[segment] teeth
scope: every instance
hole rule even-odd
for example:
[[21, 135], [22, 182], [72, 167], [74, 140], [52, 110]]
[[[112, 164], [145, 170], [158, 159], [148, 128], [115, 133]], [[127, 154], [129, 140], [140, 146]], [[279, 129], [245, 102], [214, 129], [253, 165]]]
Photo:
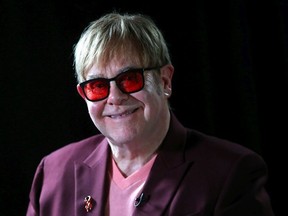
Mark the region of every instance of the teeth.
[[122, 117], [128, 115], [132, 113], [132, 111], [129, 111], [122, 114], [116, 115], [111, 115], [111, 119], [112, 118]]

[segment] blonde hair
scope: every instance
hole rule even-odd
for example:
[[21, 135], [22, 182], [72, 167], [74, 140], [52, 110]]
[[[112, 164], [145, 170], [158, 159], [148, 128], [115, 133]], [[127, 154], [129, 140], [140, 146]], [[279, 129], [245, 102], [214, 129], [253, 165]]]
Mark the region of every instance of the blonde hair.
[[143, 66], [151, 67], [160, 66], [171, 63], [170, 56], [166, 42], [161, 32], [154, 22], [150, 17], [140, 14], [122, 14], [115, 12], [113, 12], [100, 17], [97, 21], [91, 22], [83, 32], [78, 42], [74, 48], [74, 65], [78, 82], [82, 82], [85, 81], [85, 73], [95, 64], [104, 65], [110, 61], [113, 57], [118, 55], [129, 50], [138, 55], [138, 59]]

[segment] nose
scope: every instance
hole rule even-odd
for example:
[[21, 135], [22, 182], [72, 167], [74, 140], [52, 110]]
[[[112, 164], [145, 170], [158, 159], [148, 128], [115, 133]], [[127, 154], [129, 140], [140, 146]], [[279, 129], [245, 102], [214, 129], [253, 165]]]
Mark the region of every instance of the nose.
[[117, 86], [115, 82], [116, 81], [111, 81], [110, 84], [110, 91], [107, 99], [107, 103], [110, 104], [118, 105], [121, 104], [121, 103], [129, 98], [129, 95], [125, 93], [122, 92]]

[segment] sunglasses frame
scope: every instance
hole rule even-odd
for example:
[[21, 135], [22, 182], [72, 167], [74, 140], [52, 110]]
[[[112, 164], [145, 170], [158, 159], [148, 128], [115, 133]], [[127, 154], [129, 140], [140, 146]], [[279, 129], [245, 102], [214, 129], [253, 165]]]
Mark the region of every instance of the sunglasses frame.
[[[95, 78], [88, 80], [85, 81], [81, 83], [79, 83], [79, 85], [81, 88], [84, 94], [86, 99], [92, 102], [100, 101], [105, 99], [109, 96], [110, 92], [110, 82], [114, 80], [118, 88], [121, 92], [127, 94], [131, 94], [140, 91], [144, 88], [145, 84], [144, 72], [146, 71], [153, 70], [158, 70], [162, 67], [148, 67], [146, 68], [131, 68], [123, 71], [114, 77], [109, 79], [105, 78]], [[142, 72], [140, 73], [143, 80], [143, 86], [139, 89], [135, 90], [137, 91], [127, 92], [123, 91], [118, 85], [117, 79], [122, 76], [126, 73], [130, 73], [133, 72]], [[104, 97], [100, 99], [94, 100], [88, 98], [86, 93], [85, 90], [85, 86], [89, 83], [96, 81], [98, 80], [104, 80], [109, 84], [108, 87], [108, 91], [107, 96]]]

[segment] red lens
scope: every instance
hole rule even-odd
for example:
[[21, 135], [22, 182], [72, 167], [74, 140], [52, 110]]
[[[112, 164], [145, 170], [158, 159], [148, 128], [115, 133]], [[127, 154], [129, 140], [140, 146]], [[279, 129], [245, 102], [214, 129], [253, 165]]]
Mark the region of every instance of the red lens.
[[139, 91], [143, 88], [144, 84], [142, 71], [141, 70], [139, 71], [128, 71], [121, 74], [117, 77], [116, 81], [118, 88], [120, 88], [121, 91], [125, 93], [132, 93], [138, 91]]
[[109, 82], [105, 79], [97, 79], [97, 80], [87, 83], [84, 88], [84, 93], [85, 91], [86, 97], [90, 100], [100, 100], [108, 96], [109, 92]]

